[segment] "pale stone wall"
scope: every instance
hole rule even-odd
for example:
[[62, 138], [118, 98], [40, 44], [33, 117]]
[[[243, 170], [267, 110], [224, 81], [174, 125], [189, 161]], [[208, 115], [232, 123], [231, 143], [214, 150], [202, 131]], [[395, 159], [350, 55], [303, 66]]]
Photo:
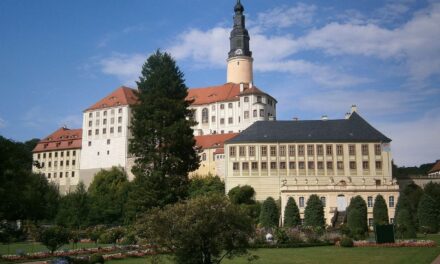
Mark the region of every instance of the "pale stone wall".
[[227, 82], [230, 83], [237, 83], [235, 84], [244, 83], [252, 83], [253, 81], [253, 58], [249, 57], [241, 56], [238, 57], [235, 57], [228, 59], [227, 68]]
[[58, 150], [34, 153], [33, 154], [33, 160], [40, 162], [38, 163], [44, 167], [38, 168], [34, 165], [32, 169], [33, 173], [40, 173], [44, 174], [47, 178], [49, 182], [53, 182], [59, 186], [60, 193], [65, 194], [69, 192], [74, 190], [78, 184], [80, 180], [80, 171], [81, 149], [71, 149], [67, 150]]
[[216, 164], [215, 160], [214, 153], [216, 149], [214, 148], [208, 148], [210, 149], [206, 149], [202, 150], [199, 154], [200, 158], [200, 164], [199, 168], [195, 171], [191, 172], [188, 177], [202, 176], [206, 176], [210, 174], [214, 176], [216, 175]]

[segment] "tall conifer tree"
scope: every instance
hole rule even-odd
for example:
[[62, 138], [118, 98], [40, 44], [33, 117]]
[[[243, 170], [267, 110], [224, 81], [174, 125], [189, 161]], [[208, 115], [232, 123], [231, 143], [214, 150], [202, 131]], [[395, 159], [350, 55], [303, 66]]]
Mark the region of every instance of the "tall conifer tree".
[[381, 225], [388, 224], [388, 211], [386, 203], [382, 195], [377, 195], [375, 199], [373, 210], [373, 221], [375, 225]]
[[300, 225], [301, 224], [300, 217], [299, 209], [295, 201], [292, 197], [289, 197], [288, 201], [285, 208], [284, 215], [284, 227], [296, 227]]
[[320, 227], [325, 228], [324, 209], [322, 202], [318, 196], [314, 194], [313, 194], [308, 199], [304, 213], [304, 225], [308, 227], [313, 227], [315, 228]]
[[191, 118], [190, 101], [186, 100], [188, 89], [184, 82], [183, 74], [179, 69], [172, 57], [168, 54], [158, 51], [148, 58], [142, 69], [142, 74], [138, 83], [138, 91], [139, 103], [133, 107], [133, 119], [131, 125], [131, 130], [133, 137], [130, 143], [130, 153], [137, 158], [133, 171], [135, 175], [134, 187], [130, 196], [130, 207], [133, 214], [157, 206], [162, 207], [168, 204], [173, 203], [187, 196], [188, 182], [188, 173], [198, 168], [199, 164], [199, 158], [196, 152], [192, 126], [194, 122]]

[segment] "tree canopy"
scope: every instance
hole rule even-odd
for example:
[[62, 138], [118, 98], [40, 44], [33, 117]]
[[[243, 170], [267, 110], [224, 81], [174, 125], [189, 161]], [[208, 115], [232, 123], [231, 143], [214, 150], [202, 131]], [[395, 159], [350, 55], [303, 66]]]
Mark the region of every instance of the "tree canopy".
[[209, 175], [205, 177], [198, 176], [200, 177], [195, 177], [190, 179], [189, 190], [189, 197], [192, 198], [204, 195], [219, 194], [224, 194], [225, 192], [225, 185], [223, 181], [217, 176], [216, 176]]
[[245, 186], [237, 186], [233, 188], [228, 192], [228, 196], [232, 203], [237, 204], [255, 204], [255, 192], [254, 188], [248, 185], [243, 185]]

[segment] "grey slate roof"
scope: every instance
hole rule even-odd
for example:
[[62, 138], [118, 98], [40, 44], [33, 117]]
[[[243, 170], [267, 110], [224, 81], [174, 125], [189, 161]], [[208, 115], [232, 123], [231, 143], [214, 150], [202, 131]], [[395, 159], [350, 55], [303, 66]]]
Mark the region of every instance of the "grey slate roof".
[[373, 127], [358, 114], [353, 111], [349, 119], [327, 120], [282, 121], [260, 121], [256, 122], [245, 130], [235, 137], [225, 142], [226, 144], [235, 143], [268, 142], [358, 142], [391, 142], [391, 140]]

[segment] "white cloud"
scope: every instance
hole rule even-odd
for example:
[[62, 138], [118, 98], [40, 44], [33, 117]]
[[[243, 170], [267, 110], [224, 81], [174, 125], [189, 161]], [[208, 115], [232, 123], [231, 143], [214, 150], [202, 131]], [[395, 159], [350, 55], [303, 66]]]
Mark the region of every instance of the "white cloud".
[[147, 55], [141, 54], [129, 54], [131, 55], [116, 53], [109, 57], [100, 60], [99, 64], [101, 65], [103, 73], [116, 76], [120, 81], [127, 85], [133, 85], [140, 75], [142, 66], [146, 60]]
[[392, 139], [392, 151], [395, 163], [398, 165], [413, 166], [434, 161], [440, 159], [440, 143], [439, 139], [440, 131], [440, 117], [438, 114], [440, 111], [440, 107], [427, 113], [422, 118], [411, 121], [379, 124], [384, 133]]
[[7, 125], [5, 120], [0, 117], [0, 129], [5, 128]]
[[274, 8], [266, 12], [259, 13], [257, 16], [257, 21], [250, 23], [251, 27], [255, 22], [255, 26], [259, 27], [264, 30], [266, 29], [281, 28], [285, 28], [289, 27], [293, 25], [304, 24], [310, 24], [313, 20], [314, 14], [315, 16], [316, 6], [299, 3], [296, 6], [290, 7], [285, 6], [279, 7]]

